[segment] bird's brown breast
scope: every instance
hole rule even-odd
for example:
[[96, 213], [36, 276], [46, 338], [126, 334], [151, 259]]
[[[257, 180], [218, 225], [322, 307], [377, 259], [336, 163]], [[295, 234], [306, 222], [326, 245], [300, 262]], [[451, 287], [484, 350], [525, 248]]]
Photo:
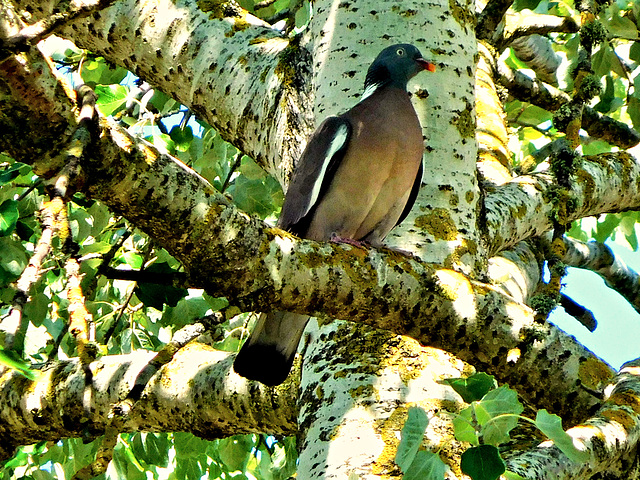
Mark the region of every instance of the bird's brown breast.
[[331, 235], [359, 240], [365, 240], [377, 245], [395, 225], [403, 210], [416, 177], [424, 149], [421, 129], [417, 116], [406, 91], [394, 88], [377, 92], [353, 108], [345, 116], [352, 126], [352, 134], [347, 152], [336, 172], [323, 200], [319, 205], [305, 237], [317, 240], [328, 240]]

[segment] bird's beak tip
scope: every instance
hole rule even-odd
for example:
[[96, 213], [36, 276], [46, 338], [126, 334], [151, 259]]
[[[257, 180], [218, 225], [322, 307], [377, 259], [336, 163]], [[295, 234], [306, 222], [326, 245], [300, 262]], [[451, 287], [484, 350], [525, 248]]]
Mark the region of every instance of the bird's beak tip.
[[416, 61], [420, 66], [423, 70], [427, 70], [431, 72], [435, 72], [436, 68], [435, 64], [432, 63], [428, 61], [421, 57], [416, 59]]

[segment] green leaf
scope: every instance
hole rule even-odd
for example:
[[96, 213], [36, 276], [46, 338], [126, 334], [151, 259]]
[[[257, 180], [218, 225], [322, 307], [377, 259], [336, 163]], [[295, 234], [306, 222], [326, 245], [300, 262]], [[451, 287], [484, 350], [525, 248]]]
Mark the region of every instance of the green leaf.
[[161, 321], [162, 325], [171, 325], [178, 328], [191, 322], [195, 319], [204, 316], [210, 311], [217, 311], [229, 303], [223, 299], [220, 300], [220, 308], [212, 308], [211, 303], [202, 297], [182, 298], [176, 305], [167, 307]]
[[600, 219], [597, 224], [596, 229], [593, 233], [594, 238], [598, 242], [603, 243], [609, 238], [620, 223], [620, 217], [614, 214], [606, 214], [601, 222]]
[[596, 76], [598, 77], [602, 77], [608, 74], [612, 71], [621, 77], [625, 77], [626, 73], [620, 63], [619, 59], [613, 50], [604, 42], [597, 51], [592, 56], [592, 67]]
[[105, 86], [96, 84], [95, 91], [98, 96], [98, 100], [96, 104], [102, 113], [106, 116], [112, 115], [125, 107], [129, 90], [127, 87], [120, 85], [109, 85]]
[[472, 375], [466, 378], [458, 378], [444, 379], [443, 382], [451, 386], [463, 399], [467, 403], [482, 399], [489, 391], [497, 387], [497, 383], [494, 377], [483, 372]]
[[0, 265], [5, 272], [12, 278], [19, 276], [27, 265], [28, 261], [28, 257], [26, 251], [20, 242], [11, 237], [0, 237]]
[[131, 451], [130, 447], [119, 441], [114, 450], [112, 464], [119, 478], [125, 478], [128, 480], [146, 480], [146, 476], [143, 468]]
[[468, 442], [475, 446], [479, 445], [479, 439], [478, 432], [475, 426], [474, 409], [472, 405], [463, 410], [453, 418], [454, 435], [459, 441]]
[[[632, 121], [633, 125], [636, 130], [640, 130], [640, 98], [633, 95], [628, 98], [627, 111]], [[639, 74], [636, 78], [640, 78]]]
[[167, 468], [169, 461], [169, 448], [172, 446], [167, 433], [134, 433], [131, 445], [132, 450], [138, 459], [148, 464]]
[[554, 414], [550, 414], [544, 409], [537, 411], [535, 423], [538, 428], [571, 460], [577, 463], [585, 463], [589, 461], [590, 457], [589, 452], [578, 450], [574, 444], [572, 437], [565, 432], [562, 427], [562, 421], [560, 417]]
[[445, 478], [448, 467], [436, 453], [425, 451], [419, 451], [409, 468], [403, 476], [403, 480], [441, 480]]
[[635, 62], [640, 64], [640, 42], [636, 41], [631, 45], [629, 52], [629, 58]]
[[19, 162], [16, 162], [8, 167], [0, 173], [0, 186], [10, 182], [21, 174], [20, 169], [26, 165]]
[[32, 370], [29, 364], [17, 356], [18, 355], [11, 351], [6, 351], [0, 346], [0, 363], [8, 367], [17, 371], [29, 379], [34, 380], [38, 377], [39, 373], [37, 370]]
[[252, 213], [256, 214], [263, 219], [275, 212], [282, 202], [282, 192], [279, 185], [276, 180], [271, 177], [260, 179], [250, 179], [240, 174], [230, 186], [227, 191], [232, 197], [234, 201], [239, 208], [248, 213]]
[[255, 444], [255, 440], [252, 434], [247, 435], [239, 435], [219, 440], [218, 445], [218, 451], [221, 459], [229, 468], [232, 471], [238, 470], [245, 471], [248, 462], [251, 455], [251, 449]]
[[[138, 297], [145, 305], [150, 306], [162, 311], [164, 303], [174, 308], [178, 302], [188, 294], [188, 290], [174, 287], [170, 285], [164, 285], [149, 283], [141, 283], [136, 286], [135, 292]], [[146, 268], [145, 272], [155, 273], [159, 276], [175, 274], [175, 271], [165, 263], [156, 263]]]
[[413, 406], [408, 409], [408, 415], [401, 432], [401, 440], [395, 457], [395, 461], [400, 467], [403, 472], [407, 472], [408, 468], [412, 463], [421, 444], [429, 421], [428, 417], [425, 411], [419, 407]]
[[523, 410], [522, 404], [518, 401], [517, 394], [515, 391], [506, 386], [502, 386], [497, 389], [488, 392], [481, 401], [473, 403], [474, 408], [477, 421], [482, 427], [481, 434], [485, 443], [493, 445], [497, 445], [509, 441], [509, 433], [517, 424], [518, 420], [518, 416]]
[[7, 199], [0, 206], [0, 236], [6, 236], [12, 233], [16, 226], [19, 216], [17, 200]]
[[481, 445], [477, 447], [471, 447], [462, 454], [461, 459], [461, 468], [462, 472], [468, 475], [474, 480], [495, 480], [499, 478], [501, 474], [505, 472], [506, 466], [504, 462], [500, 456], [497, 448], [491, 445]]
[[49, 310], [50, 298], [43, 293], [33, 293], [29, 301], [24, 307], [24, 312], [25, 318], [35, 326], [40, 326], [46, 317]]
[[636, 26], [632, 20], [621, 14], [619, 9], [614, 2], [609, 8], [612, 17], [604, 23], [609, 33], [615, 37], [630, 40], [636, 40], [638, 37], [638, 31]]
[[164, 114], [177, 110], [180, 105], [178, 102], [171, 98], [166, 94], [156, 89], [153, 94], [152, 98], [149, 102], [152, 106], [156, 108], [159, 113]]
[[538, 125], [547, 121], [551, 120], [553, 116], [550, 112], [546, 110], [534, 105], [529, 105], [518, 117], [518, 121], [526, 124], [533, 125]]
[[176, 150], [181, 152], [185, 152], [189, 150], [191, 143], [194, 138], [192, 128], [188, 125], [183, 129], [176, 125], [172, 128], [170, 132], [170, 136], [173, 141], [175, 145]]
[[150, 137], [145, 138], [155, 145], [159, 149], [171, 153], [175, 152], [176, 145], [173, 140], [170, 136], [166, 134], [161, 133], [159, 134], [155, 134]]

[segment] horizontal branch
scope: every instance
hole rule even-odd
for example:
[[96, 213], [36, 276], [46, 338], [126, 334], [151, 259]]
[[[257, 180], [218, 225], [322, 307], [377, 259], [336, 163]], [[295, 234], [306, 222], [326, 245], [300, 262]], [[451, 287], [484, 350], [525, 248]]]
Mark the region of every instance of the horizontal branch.
[[[539, 80], [530, 77], [519, 71], [515, 71], [502, 62], [498, 62], [499, 81], [509, 92], [512, 96], [519, 100], [533, 104], [552, 112], [556, 111], [559, 107], [571, 101], [570, 95], [554, 87]], [[597, 112], [590, 107], [585, 107], [583, 111], [583, 120], [582, 127], [593, 137], [602, 139], [613, 145], [626, 149], [630, 148], [640, 143], [640, 133], [624, 123], [605, 116]]]
[[310, 61], [304, 49], [291, 45], [288, 38], [265, 22], [244, 10], [235, 2], [210, 3], [211, 11], [200, 10], [206, 2], [159, 0], [140, 2], [136, 0], [123, 0], [85, 20], [78, 20], [60, 33], [75, 43], [128, 69], [161, 91], [167, 92], [213, 126], [220, 135], [277, 176], [284, 173], [276, 167], [282, 162], [289, 166], [299, 156], [301, 143], [313, 123], [312, 115], [306, 105], [310, 105], [306, 69], [310, 68]]
[[509, 45], [515, 40], [522, 37], [532, 35], [546, 35], [553, 32], [564, 33], [577, 33], [580, 27], [572, 17], [564, 17], [545, 14], [533, 14], [529, 12], [506, 16], [504, 39], [502, 43], [497, 47], [500, 50]]
[[[300, 240], [239, 211], [194, 172], [167, 155], [163, 155], [131, 137], [114, 123], [106, 122], [96, 154], [96, 161], [85, 165], [85, 191], [128, 219], [153, 237], [184, 264], [192, 286], [203, 288], [214, 296], [225, 296], [242, 309], [264, 311], [276, 309], [357, 321], [378, 328], [413, 337], [423, 344], [442, 348], [494, 374], [515, 387], [527, 385], [522, 390], [535, 403], [546, 405], [545, 390], [578, 392], [577, 397], [556, 399], [554, 410], [566, 408], [565, 414], [571, 418], [595, 404], [595, 399], [575, 386], [582, 381], [578, 366], [583, 361], [600, 361], [573, 339], [551, 326], [536, 324], [531, 310], [496, 288], [482, 283], [473, 283], [459, 273], [435, 267], [386, 249], [366, 249], [347, 245]], [[522, 352], [520, 360], [514, 363], [507, 361], [507, 354], [512, 348]], [[560, 359], [569, 354], [580, 360], [569, 365]]]
[[18, 32], [0, 41], [0, 61], [4, 60], [11, 53], [17, 53], [21, 51], [26, 51], [30, 45], [34, 45], [41, 40], [74, 19], [86, 17], [109, 6], [115, 2], [115, 0], [86, 0], [83, 2], [73, 2], [62, 6], [62, 10], [59, 10], [49, 16], [23, 28]]
[[[291, 435], [297, 431], [296, 417], [297, 385], [292, 382], [280, 386], [276, 395], [270, 389], [253, 387], [249, 391], [247, 381], [232, 372], [233, 355], [215, 350], [205, 344], [191, 343], [177, 352], [171, 361], [150, 378], [128, 417], [119, 426], [121, 432], [148, 431], [187, 431], [208, 439], [214, 439], [242, 433], [265, 432], [276, 435]], [[92, 397], [91, 418], [87, 420], [84, 403], [87, 387], [83, 368], [78, 358], [51, 364], [45, 368], [37, 379], [31, 380], [8, 368], [0, 369], [0, 434], [4, 440], [0, 444], [0, 460], [12, 456], [16, 447], [46, 440], [56, 441], [66, 437], [85, 437], [87, 433], [94, 437], [102, 436], [110, 422], [109, 415], [113, 406], [125, 400], [136, 385], [136, 381], [153, 360], [156, 352], [138, 352], [127, 355], [105, 356], [88, 366], [93, 374], [91, 385]]]
[[[487, 235], [490, 244], [488, 250], [494, 254], [532, 236], [539, 236], [550, 229], [552, 225], [551, 219], [555, 211], [553, 200], [556, 183], [551, 175], [543, 173], [515, 177], [512, 181], [497, 187], [487, 195], [485, 200], [487, 224]], [[632, 156], [625, 152], [617, 152], [585, 157], [582, 168], [571, 178], [571, 191], [576, 201], [576, 208], [569, 213], [568, 221], [599, 214], [640, 208], [640, 183], [632, 180], [640, 177], [640, 163]]]
[[187, 275], [182, 272], [161, 273], [145, 270], [138, 270], [115, 268], [107, 267], [102, 272], [107, 278], [144, 283], [148, 283], [162, 285], [169, 285], [178, 288], [186, 288], [189, 286], [186, 283]]
[[479, 13], [476, 29], [478, 40], [489, 40], [490, 42], [498, 36], [502, 28], [499, 28], [506, 13], [513, 3], [513, 0], [489, 0], [480, 14]]

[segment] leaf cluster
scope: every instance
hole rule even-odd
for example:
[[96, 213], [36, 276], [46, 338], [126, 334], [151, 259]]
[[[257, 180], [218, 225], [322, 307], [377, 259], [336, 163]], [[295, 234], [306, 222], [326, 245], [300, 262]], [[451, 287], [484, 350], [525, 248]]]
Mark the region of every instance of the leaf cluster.
[[[500, 454], [499, 446], [510, 441], [510, 432], [517, 426], [519, 419], [531, 422], [555, 444], [571, 461], [583, 463], [589, 460], [589, 454], [576, 448], [572, 438], [562, 429], [561, 419], [556, 415], [549, 414], [546, 410], [539, 410], [534, 421], [520, 415], [524, 411], [515, 391], [505, 386], [498, 387], [494, 377], [483, 373], [478, 373], [465, 378], [457, 378], [447, 379], [442, 382], [453, 388], [469, 406], [453, 417], [455, 439], [472, 445], [461, 456], [461, 471], [474, 480], [497, 480], [503, 473], [510, 480], [522, 479], [515, 472], [506, 472], [506, 465]], [[404, 474], [403, 479], [443, 480], [448, 469], [437, 453], [421, 450], [422, 442], [430, 420], [427, 413], [419, 407], [411, 407], [408, 411], [407, 419], [403, 428], [395, 460]]]

